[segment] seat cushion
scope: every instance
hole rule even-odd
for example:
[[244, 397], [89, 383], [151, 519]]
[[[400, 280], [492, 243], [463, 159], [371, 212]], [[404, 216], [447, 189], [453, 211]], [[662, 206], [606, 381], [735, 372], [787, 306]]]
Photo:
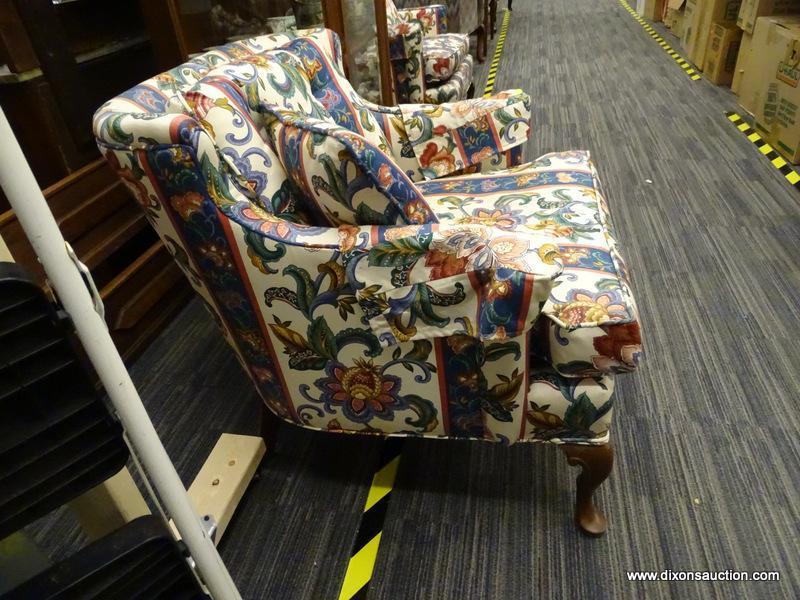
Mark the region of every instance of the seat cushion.
[[470, 54], [466, 54], [456, 68], [455, 72], [446, 81], [428, 85], [425, 94], [425, 102], [433, 104], [441, 104], [447, 102], [452, 102], [466, 99], [473, 80], [473, 59]]
[[426, 82], [442, 82], [448, 80], [453, 74], [458, 66], [469, 51], [469, 39], [466, 34], [450, 33], [451, 34], [436, 35], [425, 37], [422, 43]]
[[636, 307], [630, 291], [626, 267], [617, 249], [605, 200], [589, 152], [565, 152], [545, 155], [533, 162], [510, 170], [425, 181], [417, 184], [441, 223], [479, 223], [511, 231], [525, 231], [549, 235], [553, 243], [541, 245], [539, 252], [542, 260], [562, 263], [563, 269], [542, 311], [549, 321], [540, 330], [539, 353], [563, 375], [577, 377], [633, 370], [638, 362], [641, 344]]

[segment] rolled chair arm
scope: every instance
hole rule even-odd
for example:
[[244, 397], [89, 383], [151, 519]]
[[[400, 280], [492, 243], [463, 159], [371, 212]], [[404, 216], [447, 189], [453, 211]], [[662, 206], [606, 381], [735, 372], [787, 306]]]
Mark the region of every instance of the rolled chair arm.
[[503, 153], [526, 142], [530, 134], [530, 96], [520, 90], [509, 90], [487, 97], [437, 105], [424, 104], [399, 106], [406, 134], [425, 178], [432, 179], [449, 175], [479, 164], [486, 159]]
[[371, 227], [341, 226], [340, 231], [340, 248], [347, 278], [364, 313], [364, 319], [384, 346], [406, 341], [466, 334], [485, 341], [503, 340], [523, 334], [532, 327], [561, 270], [560, 265], [542, 260], [539, 250], [546, 242], [546, 238], [484, 226], [427, 224], [398, 227]]
[[423, 26], [423, 32], [425, 36], [442, 34], [447, 33], [447, 15], [446, 6], [439, 4], [421, 7], [402, 9], [399, 10], [400, 17], [405, 21], [409, 21], [418, 20]]
[[418, 21], [405, 21], [389, 26], [389, 57], [394, 81], [395, 93], [398, 102], [419, 102], [424, 100], [426, 88], [424, 76], [422, 43], [423, 35], [423, 24]]

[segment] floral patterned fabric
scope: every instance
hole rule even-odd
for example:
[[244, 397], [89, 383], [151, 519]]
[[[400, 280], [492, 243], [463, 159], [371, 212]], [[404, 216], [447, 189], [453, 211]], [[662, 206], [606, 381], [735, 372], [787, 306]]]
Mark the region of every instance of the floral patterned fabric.
[[469, 335], [485, 341], [500, 340], [519, 336], [532, 328], [562, 267], [549, 259], [543, 261], [537, 250], [547, 240], [525, 233], [519, 235], [481, 224], [460, 224], [450, 227], [425, 225], [385, 231], [383, 238], [374, 231], [352, 231], [343, 247], [348, 279], [375, 335], [384, 345], [456, 335]]
[[435, 104], [442, 104], [448, 102], [453, 102], [463, 100], [469, 97], [470, 89], [473, 83], [473, 57], [468, 53], [459, 64], [455, 71], [447, 81], [429, 85], [427, 85], [424, 94], [424, 102]]
[[424, 60], [424, 70], [426, 82], [430, 83], [446, 81], [450, 78], [469, 51], [469, 37], [464, 34], [445, 34], [443, 35], [424, 37], [422, 45], [422, 49]]
[[[453, 128], [448, 105], [438, 117], [427, 107], [378, 107], [359, 100], [342, 78], [338, 39], [330, 32], [318, 29], [296, 39], [292, 35], [264, 36], [211, 51], [110, 100], [95, 114], [94, 129], [102, 153], [142, 207], [148, 219], [218, 323], [266, 405], [280, 417], [305, 427], [330, 431], [482, 439], [506, 443], [529, 441], [604, 443], [609, 437], [614, 373], [631, 368], [638, 353], [635, 309], [594, 171], [585, 152], [553, 155], [511, 169], [423, 181], [412, 143], [421, 133], [406, 130], [406, 113]], [[585, 364], [566, 369], [550, 343], [572, 335], [591, 336], [592, 354], [579, 357]], [[519, 145], [467, 168], [490, 168], [519, 162]], [[313, 155], [331, 168], [315, 177], [298, 165]], [[408, 212], [402, 202], [408, 190], [425, 204]], [[380, 180], [385, 159], [395, 167], [390, 179]], [[407, 175], [404, 192], [394, 187], [398, 171]], [[371, 188], [367, 210], [358, 208], [364, 189]], [[589, 337], [576, 337], [574, 347], [586, 349]], [[324, 190], [336, 204], [311, 197]], [[516, 92], [501, 99], [506, 107]]]
[[423, 24], [425, 36], [446, 34], [448, 31], [448, 20], [446, 6], [439, 4], [431, 5], [398, 10], [400, 17], [405, 21], [416, 20]]
[[390, 64], [392, 69], [395, 95], [398, 103], [423, 102], [439, 103], [465, 99], [471, 86], [473, 61], [469, 53], [469, 37], [464, 34], [446, 34], [445, 6], [439, 5], [398, 11], [393, 3], [389, 0], [387, 7]]
[[400, 110], [410, 145], [420, 164], [423, 177], [430, 179], [445, 176], [473, 165], [522, 143], [529, 138], [530, 130], [530, 97], [519, 89], [499, 93], [489, 98], [456, 102], [445, 105], [426, 104], [416, 105], [401, 105]]
[[548, 240], [537, 249], [544, 263], [561, 265], [563, 270], [541, 311], [550, 319], [539, 333], [540, 343], [536, 352], [564, 376], [601, 375], [635, 370], [641, 354], [641, 343], [636, 306], [630, 288], [627, 270], [614, 240], [607, 206], [589, 152], [566, 152], [546, 155], [531, 163], [501, 173], [455, 177], [419, 183], [419, 188], [442, 224], [487, 225], [509, 232], [545, 234]]
[[[469, 0], [443, 0], [441, 3], [436, 5], [437, 9], [442, 11], [442, 15], [446, 18], [448, 32], [453, 32], [470, 33], [479, 27], [483, 13], [482, 9], [481, 2], [473, 2]], [[395, 0], [394, 4], [397, 6], [401, 13], [405, 11], [414, 11], [419, 9], [411, 8], [420, 1], [418, 0]]]
[[389, 57], [392, 71], [395, 96], [397, 102], [420, 102], [424, 100], [426, 87], [422, 58], [423, 29], [419, 22], [402, 22], [396, 25], [390, 25], [388, 30], [389, 36]]
[[[394, 107], [383, 107], [369, 104], [370, 110], [379, 122], [396, 163], [414, 182], [426, 179], [426, 172], [430, 171], [431, 159], [436, 162], [434, 155], [441, 154], [438, 145], [435, 153], [428, 149], [428, 155], [425, 160], [420, 160], [420, 155], [425, 153], [424, 145], [416, 151], [410, 140], [408, 131], [417, 130], [416, 145], [424, 143], [428, 138], [417, 124], [425, 120], [425, 126], [431, 133], [436, 129], [437, 141], [446, 148], [457, 148], [456, 143], [467, 124], [450, 119], [453, 105], [441, 107], [441, 112], [416, 115], [425, 105], [402, 105]], [[452, 174], [464, 174], [495, 171], [521, 165], [523, 146], [531, 133], [519, 129], [513, 137], [511, 136], [499, 145], [496, 153], [473, 153], [473, 156], [460, 156], [461, 162], [469, 165], [452, 171]], [[508, 95], [514, 95], [515, 91], [505, 91], [493, 96], [492, 100], [497, 100], [497, 111], [506, 109]], [[491, 100], [485, 98], [468, 101], [468, 103], [484, 103]], [[530, 122], [529, 113], [526, 113], [525, 121]], [[455, 167], [456, 156], [452, 155], [452, 161]], [[404, 110], [410, 119], [405, 121]], [[451, 159], [442, 159], [449, 163]]]

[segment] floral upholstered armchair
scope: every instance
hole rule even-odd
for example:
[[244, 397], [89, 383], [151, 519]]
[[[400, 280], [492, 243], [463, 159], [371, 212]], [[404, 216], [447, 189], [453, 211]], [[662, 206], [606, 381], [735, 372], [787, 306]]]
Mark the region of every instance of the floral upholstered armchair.
[[324, 431], [488, 440], [509, 444], [520, 440], [561, 444], [572, 462], [585, 466], [578, 485], [577, 519], [583, 530], [599, 535], [606, 522], [592, 502], [592, 492], [607, 477], [612, 461], [609, 431], [615, 375], [635, 368], [640, 350], [636, 310], [593, 165], [586, 152], [558, 152], [521, 165], [521, 149], [530, 132], [530, 98], [518, 90], [454, 104], [383, 107], [363, 102], [343, 76], [338, 37], [322, 28], [296, 37], [287, 33], [261, 37], [217, 48], [143, 83], [103, 105], [95, 114], [94, 129], [102, 153], [137, 199], [155, 229], [217, 321], [267, 407], [267, 423], [285, 421]]
[[386, 0], [389, 40], [389, 58], [391, 66], [396, 100], [401, 103], [422, 102], [437, 104], [466, 99], [471, 93], [473, 75], [473, 59], [469, 52], [469, 35], [460, 33], [447, 33], [446, 6], [436, 5], [398, 10], [392, 0]]

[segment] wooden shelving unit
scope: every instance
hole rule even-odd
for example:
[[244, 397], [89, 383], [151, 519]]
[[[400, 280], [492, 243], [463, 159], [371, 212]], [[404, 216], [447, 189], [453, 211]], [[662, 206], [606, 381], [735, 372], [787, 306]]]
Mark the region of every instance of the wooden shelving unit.
[[[191, 297], [189, 286], [129, 192], [100, 157], [91, 134], [91, 115], [102, 102], [160, 71], [143, 8], [151, 0], [121, 0], [112, 4], [102, 0], [72, 0], [55, 4], [52, 0], [0, 0], [0, 64], [0, 102], [12, 125], [64, 235], [80, 259], [89, 267], [106, 306], [107, 323], [123, 356], [130, 359], [141, 351]], [[0, 233], [15, 259], [44, 284], [44, 273], [6, 200], [0, 195]]]

